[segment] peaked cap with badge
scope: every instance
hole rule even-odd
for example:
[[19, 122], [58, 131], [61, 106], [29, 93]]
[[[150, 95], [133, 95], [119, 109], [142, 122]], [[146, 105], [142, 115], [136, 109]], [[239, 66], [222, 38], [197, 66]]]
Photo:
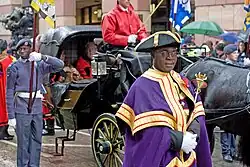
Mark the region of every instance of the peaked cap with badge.
[[181, 42], [181, 38], [179, 34], [177, 33], [173, 33], [169, 31], [161, 31], [153, 34], [143, 40], [135, 47], [135, 51], [138, 52], [148, 52], [153, 50], [154, 49], [166, 46], [171, 46], [180, 48], [179, 47]]
[[32, 41], [30, 39], [26, 38], [22, 39], [18, 42], [16, 46], [16, 50], [20, 50], [18, 49], [22, 46], [30, 46], [31, 48], [32, 44]]

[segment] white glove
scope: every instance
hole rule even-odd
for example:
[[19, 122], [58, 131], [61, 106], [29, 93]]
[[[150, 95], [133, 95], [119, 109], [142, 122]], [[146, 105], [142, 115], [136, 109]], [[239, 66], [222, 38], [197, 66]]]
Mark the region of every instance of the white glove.
[[16, 128], [16, 119], [15, 118], [13, 119], [9, 119], [8, 121], [8, 125], [14, 128], [15, 130]]
[[197, 136], [197, 134], [193, 134], [189, 132], [186, 132], [186, 134], [184, 134], [181, 148], [186, 154], [188, 154], [193, 150], [196, 148], [197, 144], [196, 140]]
[[248, 58], [244, 58], [244, 66], [250, 66], [250, 59]]
[[129, 35], [128, 39], [128, 43], [136, 43], [137, 35], [133, 34], [131, 35]]
[[36, 52], [32, 52], [31, 54], [30, 52], [29, 61], [35, 61], [36, 62], [41, 60], [42, 59], [42, 55], [41, 54]]

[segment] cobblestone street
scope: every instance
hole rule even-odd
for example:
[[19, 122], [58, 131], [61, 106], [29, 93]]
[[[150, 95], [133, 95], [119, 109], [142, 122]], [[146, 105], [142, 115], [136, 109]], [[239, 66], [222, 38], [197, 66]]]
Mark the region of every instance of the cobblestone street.
[[[89, 131], [85, 130], [77, 134], [77, 138], [75, 142], [66, 142], [65, 155], [63, 156], [54, 156], [55, 149], [54, 144], [54, 137], [43, 137], [43, 150], [41, 156], [41, 167], [96, 167], [96, 165], [92, 153], [90, 142], [90, 138]], [[0, 167], [16, 167], [16, 146], [15, 141], [0, 141], [0, 149], [1, 147], [0, 156]], [[213, 167], [241, 167], [242, 165], [236, 162], [232, 163], [227, 163], [222, 160], [220, 145], [219, 140], [219, 133], [216, 133], [216, 145], [215, 150], [213, 156]], [[62, 131], [57, 131], [56, 136], [61, 136], [65, 133]]]

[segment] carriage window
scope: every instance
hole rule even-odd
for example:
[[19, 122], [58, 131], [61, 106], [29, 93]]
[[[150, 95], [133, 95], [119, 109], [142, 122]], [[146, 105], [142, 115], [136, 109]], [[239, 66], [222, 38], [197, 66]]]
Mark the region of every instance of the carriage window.
[[159, 31], [166, 30], [170, 28], [169, 25], [170, 25], [168, 19], [169, 14], [168, 14], [170, 11], [170, 0], [164, 1], [163, 2], [157, 10], [155, 11], [156, 6], [160, 3], [160, 0], [152, 0], [151, 3], [150, 8], [150, 12], [153, 12], [154, 10], [154, 14], [152, 16], [152, 33]]

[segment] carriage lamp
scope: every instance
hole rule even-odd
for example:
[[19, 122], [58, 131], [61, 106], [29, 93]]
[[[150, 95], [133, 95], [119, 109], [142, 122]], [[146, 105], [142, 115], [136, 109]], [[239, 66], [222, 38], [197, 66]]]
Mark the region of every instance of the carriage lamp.
[[107, 74], [106, 63], [105, 58], [103, 56], [99, 56], [98, 54], [94, 55], [93, 56], [93, 61], [91, 61], [92, 73], [92, 75], [99, 76], [105, 75]]

